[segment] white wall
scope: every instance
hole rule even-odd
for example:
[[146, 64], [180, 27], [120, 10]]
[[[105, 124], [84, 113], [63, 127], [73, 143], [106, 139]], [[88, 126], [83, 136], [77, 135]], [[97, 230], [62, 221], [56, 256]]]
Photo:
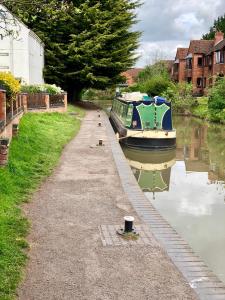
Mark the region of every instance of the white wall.
[[44, 61], [44, 48], [43, 46], [37, 39], [34, 35], [32, 31], [30, 31], [29, 36], [29, 68], [30, 80], [30, 84], [35, 84], [44, 83], [43, 75]]
[[[10, 25], [12, 29], [16, 32], [15, 36], [6, 37], [2, 37], [0, 32], [0, 71], [10, 71], [15, 77], [20, 79], [23, 83], [32, 84], [40, 84], [44, 82], [43, 76], [44, 60], [44, 49], [40, 39], [30, 30], [21, 22], [17, 21], [15, 25]], [[0, 5], [0, 8], [3, 7], [5, 6]], [[13, 17], [9, 12], [9, 16]]]

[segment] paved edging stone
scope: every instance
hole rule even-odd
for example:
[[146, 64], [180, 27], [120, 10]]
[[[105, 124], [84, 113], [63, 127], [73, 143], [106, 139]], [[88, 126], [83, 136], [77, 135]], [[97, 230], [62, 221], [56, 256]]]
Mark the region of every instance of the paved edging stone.
[[115, 163], [116, 165], [123, 189], [132, 205], [138, 215], [146, 224], [150, 226], [151, 230], [155, 237], [161, 244], [170, 258], [197, 294], [201, 300], [225, 300], [225, 284], [218, 279], [218, 278], [193, 251], [187, 242], [183, 240], [180, 236], [171, 226], [159, 213], [153, 206], [144, 194], [138, 185], [129, 165], [117, 140], [107, 116], [105, 115], [107, 130]]

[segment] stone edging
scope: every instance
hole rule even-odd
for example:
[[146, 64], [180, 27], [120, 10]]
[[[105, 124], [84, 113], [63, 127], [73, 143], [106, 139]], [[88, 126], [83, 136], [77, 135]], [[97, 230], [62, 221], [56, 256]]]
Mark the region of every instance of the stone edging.
[[199, 299], [206, 300], [225, 300], [225, 284], [220, 281], [217, 277], [193, 251], [191, 248], [159, 213], [152, 205], [140, 188], [131, 170], [120, 146], [115, 136], [115, 134], [107, 117], [105, 115], [107, 132], [111, 146], [111, 148], [123, 189], [127, 195], [130, 202], [140, 218], [148, 225], [151, 227], [151, 231], [167, 253], [169, 257], [183, 275], [189, 284], [195, 291], [199, 297]]

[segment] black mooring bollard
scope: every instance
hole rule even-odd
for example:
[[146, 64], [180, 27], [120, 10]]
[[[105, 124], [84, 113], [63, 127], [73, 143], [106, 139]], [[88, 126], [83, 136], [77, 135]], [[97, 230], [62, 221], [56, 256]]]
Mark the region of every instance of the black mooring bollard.
[[99, 141], [99, 146], [103, 146], [103, 140], [101, 138]]
[[133, 227], [134, 217], [130, 216], [126, 216], [124, 217], [125, 223], [124, 232], [129, 233], [129, 232], [133, 232]]
[[100, 123], [99, 121], [98, 126], [101, 127], [102, 125], [101, 121]]

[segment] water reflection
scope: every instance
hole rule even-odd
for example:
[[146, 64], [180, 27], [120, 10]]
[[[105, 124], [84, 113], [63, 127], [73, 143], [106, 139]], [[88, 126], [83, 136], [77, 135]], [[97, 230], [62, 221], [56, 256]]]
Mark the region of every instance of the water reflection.
[[155, 199], [155, 193], [165, 191], [169, 191], [170, 179], [171, 168], [175, 163], [175, 159], [176, 153], [174, 149], [167, 151], [140, 151], [135, 149], [123, 148], [125, 155], [128, 160], [135, 177], [140, 186], [144, 192], [152, 192]]
[[[142, 155], [130, 155], [125, 151], [135, 175], [142, 189], [146, 191], [146, 195], [152, 203], [168, 221], [189, 243], [197, 254], [198, 253], [214, 272], [225, 282], [225, 201], [225, 127], [223, 126], [209, 124], [198, 119], [190, 118], [176, 117], [174, 120], [174, 126], [177, 130], [177, 140], [176, 161], [169, 165], [169, 159], [160, 158], [161, 152], [146, 152], [149, 164], [144, 160]], [[153, 180], [153, 172], [159, 172], [162, 174], [160, 184]], [[163, 166], [166, 161], [168, 168], [158, 169], [159, 165]], [[143, 173], [145, 180], [141, 180], [140, 173]], [[151, 169], [145, 169], [147, 165], [151, 165]], [[171, 161], [174, 161], [174, 157], [171, 157]]]

